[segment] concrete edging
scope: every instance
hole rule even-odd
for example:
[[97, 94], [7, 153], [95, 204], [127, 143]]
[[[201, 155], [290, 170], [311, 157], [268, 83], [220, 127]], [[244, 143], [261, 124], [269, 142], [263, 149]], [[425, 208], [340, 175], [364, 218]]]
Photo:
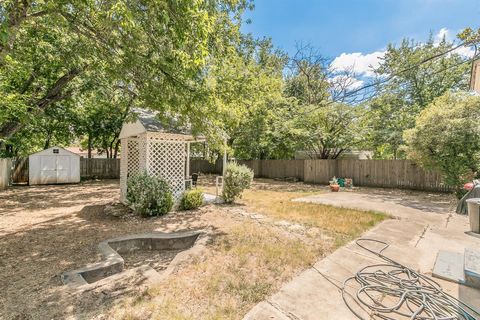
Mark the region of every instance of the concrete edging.
[[[186, 232], [168, 233], [158, 232], [129, 235], [105, 240], [98, 245], [98, 249], [102, 257], [102, 261], [88, 265], [82, 268], [66, 272], [61, 275], [62, 283], [71, 287], [77, 287], [90, 284], [110, 276], [124, 271], [124, 260], [120, 254], [142, 249], [153, 250], [185, 250], [190, 249], [194, 246], [202, 232], [198, 231], [190, 231]], [[176, 265], [185, 256], [180, 253], [170, 262], [169, 267], [161, 273], [167, 275], [173, 270], [172, 267]]]

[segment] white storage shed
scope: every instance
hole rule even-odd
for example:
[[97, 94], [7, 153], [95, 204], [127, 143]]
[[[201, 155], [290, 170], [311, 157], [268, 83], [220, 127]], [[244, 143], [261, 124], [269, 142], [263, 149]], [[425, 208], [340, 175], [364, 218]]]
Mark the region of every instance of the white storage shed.
[[33, 154], [29, 156], [29, 185], [50, 184], [80, 183], [80, 156], [63, 148], [57, 147], [53, 147]]

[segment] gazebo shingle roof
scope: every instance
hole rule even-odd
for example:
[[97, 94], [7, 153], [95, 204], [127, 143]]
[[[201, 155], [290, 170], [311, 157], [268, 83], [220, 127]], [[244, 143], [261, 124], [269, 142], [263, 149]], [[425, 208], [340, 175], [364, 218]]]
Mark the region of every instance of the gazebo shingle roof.
[[193, 134], [191, 129], [187, 126], [181, 126], [175, 117], [170, 117], [168, 121], [160, 119], [157, 112], [141, 109], [134, 109], [133, 112], [136, 116], [137, 119], [132, 122], [125, 122], [119, 136], [121, 139], [145, 133], [152, 133], [161, 134], [165, 136], [170, 136], [173, 140], [196, 141], [205, 141], [205, 136], [198, 136]]
[[135, 109], [134, 112], [137, 116], [139, 121], [143, 125], [147, 132], [161, 132], [178, 134], [193, 135], [190, 129], [180, 126], [172, 117], [172, 121], [168, 124], [159, 120], [157, 112], [150, 111], [143, 109]]

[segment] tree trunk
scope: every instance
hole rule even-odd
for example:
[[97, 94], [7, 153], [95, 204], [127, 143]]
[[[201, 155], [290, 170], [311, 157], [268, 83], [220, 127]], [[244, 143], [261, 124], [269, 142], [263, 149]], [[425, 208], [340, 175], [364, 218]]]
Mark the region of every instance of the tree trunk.
[[118, 156], [118, 151], [120, 144], [120, 142], [119, 138], [116, 142], [114, 149], [114, 154], [113, 158], [116, 159]]
[[91, 135], [92, 134], [88, 133], [88, 147], [87, 158], [92, 158], [92, 142]]
[[45, 142], [44, 146], [44, 150], [48, 149], [50, 146], [51, 136], [52, 135], [48, 134], [46, 139]]
[[[32, 103], [32, 107], [30, 108], [29, 112], [33, 114], [38, 111], [42, 112], [50, 105], [66, 98], [70, 95], [70, 93], [62, 94], [63, 89], [77, 76], [81, 73], [82, 70], [74, 68], [67, 73], [58, 79], [55, 83], [47, 92], [43, 97]], [[6, 122], [0, 129], [0, 137], [7, 139], [11, 137], [22, 128], [23, 124], [19, 122]]]

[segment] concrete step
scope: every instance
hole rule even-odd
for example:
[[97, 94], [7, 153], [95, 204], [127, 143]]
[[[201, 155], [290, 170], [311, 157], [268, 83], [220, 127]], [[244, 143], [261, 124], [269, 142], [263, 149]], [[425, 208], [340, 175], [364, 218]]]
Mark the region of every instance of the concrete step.
[[464, 254], [462, 253], [453, 252], [442, 250], [440, 250], [437, 256], [434, 267], [432, 273], [433, 276], [444, 280], [451, 281], [458, 283], [465, 284], [464, 267]]
[[480, 250], [471, 248], [466, 248], [464, 255], [464, 264], [465, 284], [472, 287], [480, 288]]
[[466, 248], [463, 253], [454, 252], [442, 250], [439, 251], [432, 273], [433, 276], [442, 279], [466, 285], [471, 287], [480, 288], [480, 250], [471, 248]]

